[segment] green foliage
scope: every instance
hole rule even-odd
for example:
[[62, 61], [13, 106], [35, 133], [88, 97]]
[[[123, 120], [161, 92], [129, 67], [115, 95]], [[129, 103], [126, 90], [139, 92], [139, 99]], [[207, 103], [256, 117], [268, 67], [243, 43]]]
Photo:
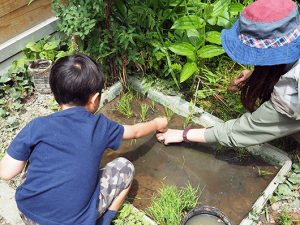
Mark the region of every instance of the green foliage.
[[141, 104], [141, 108], [140, 117], [143, 122], [147, 120], [147, 115], [149, 108], [150, 107], [146, 104]]
[[227, 0], [207, 1], [161, 0], [163, 1], [152, 0], [142, 1], [132, 0], [128, 1], [120, 0], [115, 1], [109, 0], [94, 1], [72, 0], [65, 2], [54, 0], [52, 8], [59, 20], [59, 27], [61, 31], [75, 38], [80, 50], [88, 53], [96, 58], [106, 73], [113, 78], [112, 82], [120, 77], [125, 84], [126, 80], [127, 70], [138, 70], [143, 73], [154, 74], [163, 79], [167, 77], [172, 79], [179, 88], [179, 82], [185, 82], [195, 75], [201, 75], [201, 69], [207, 58], [217, 57], [225, 52], [220, 45], [220, 30], [231, 26], [244, 6], [239, 2]]
[[200, 85], [199, 89], [197, 93], [198, 98], [196, 104], [204, 109], [204, 110], [209, 112], [226, 121], [230, 119], [235, 118], [241, 116], [244, 111], [244, 108], [240, 100], [240, 93], [232, 93], [228, 92], [227, 88], [233, 78], [235, 77], [245, 68], [237, 64], [234, 64], [225, 56], [220, 57], [218, 62], [211, 60], [208, 66], [204, 66], [201, 70], [203, 76], [199, 77], [200, 81]]
[[152, 218], [158, 223], [162, 225], [179, 225], [182, 217], [185, 213], [192, 209], [196, 206], [198, 199], [198, 188], [193, 188], [189, 183], [186, 187], [179, 190], [174, 186], [170, 185], [166, 185], [162, 187], [159, 191], [159, 196], [153, 198], [150, 207], [146, 210]]
[[62, 0], [53, 0], [52, 7], [54, 12], [60, 19], [58, 25], [59, 29], [63, 32], [70, 36], [75, 35], [83, 39], [91, 33], [95, 27], [98, 20], [104, 18], [104, 4], [102, 0], [96, 1], [72, 0], [65, 2], [60, 1]]
[[20, 59], [14, 61], [9, 69], [7, 73], [0, 76], [0, 117], [5, 117], [9, 115], [13, 112], [20, 110], [22, 107], [22, 102], [33, 90], [33, 84], [29, 75], [27, 69], [29, 62], [23, 55]]
[[288, 212], [286, 208], [280, 215], [279, 220], [278, 218], [278, 223], [281, 225], [292, 225], [293, 222], [291, 217]]
[[48, 59], [53, 61], [61, 57], [71, 53], [70, 51], [61, 51], [62, 48], [66, 48], [66, 44], [58, 39], [51, 38], [48, 36], [37, 42], [31, 42], [27, 43], [26, 47], [23, 51], [23, 55], [17, 60], [13, 61], [7, 73], [0, 75], [0, 117], [4, 117], [8, 116], [12, 113], [18, 111], [22, 108], [24, 99], [28, 96], [33, 92], [33, 83], [31, 78], [28, 72], [28, 67], [30, 63], [34, 60], [39, 59]]
[[51, 38], [50, 36], [45, 36], [41, 41], [35, 42], [32, 41], [26, 44], [26, 48], [23, 51], [28, 61], [32, 61], [38, 59], [45, 59], [49, 60], [54, 61], [61, 57], [66, 56], [71, 54], [73, 52], [67, 51], [61, 51], [60, 49], [62, 48], [62, 44], [60, 39]]
[[123, 115], [129, 118], [130, 117], [134, 116], [131, 105], [133, 98], [133, 97], [132, 93], [128, 92], [128, 93], [122, 95], [120, 98], [119, 102], [117, 103], [116, 110], [122, 114]]
[[121, 208], [118, 212], [116, 219], [113, 221], [115, 225], [150, 225], [150, 223], [144, 220], [143, 217], [145, 214], [134, 209], [132, 205], [128, 203], [124, 203]]
[[283, 176], [280, 182], [281, 182], [278, 186], [276, 192], [275, 190], [275, 194], [271, 197], [270, 201], [273, 202], [275, 202], [281, 200], [292, 200], [300, 197], [300, 195], [297, 190], [298, 190], [300, 182], [300, 176], [299, 163], [294, 163], [292, 167], [292, 171], [288, 174], [287, 180], [286, 178], [285, 180]]
[[56, 112], [60, 110], [60, 106], [59, 105], [56, 101], [54, 97], [52, 97], [49, 102], [49, 107], [52, 111]]

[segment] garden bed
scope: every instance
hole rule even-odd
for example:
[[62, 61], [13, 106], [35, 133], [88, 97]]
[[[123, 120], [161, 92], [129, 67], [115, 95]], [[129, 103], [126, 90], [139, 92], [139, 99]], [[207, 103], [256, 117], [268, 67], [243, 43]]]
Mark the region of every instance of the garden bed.
[[[268, 200], [272, 195], [278, 185], [284, 181], [287, 174], [291, 168], [291, 160], [280, 150], [272, 146], [267, 144], [262, 144], [264, 145], [254, 146], [246, 149], [249, 152], [255, 156], [255, 155], [264, 160], [264, 161], [276, 166], [281, 167], [278, 172], [273, 179], [267, 186], [266, 188], [261, 190], [262, 191], [259, 195], [253, 206], [248, 209], [250, 214], [244, 216], [246, 217], [242, 220], [241, 224], [250, 224], [257, 220], [259, 214], [263, 209], [265, 205]], [[147, 97], [153, 101], [157, 101], [163, 105], [169, 107], [175, 112], [185, 117], [190, 117], [196, 124], [200, 124], [205, 127], [213, 125], [222, 121], [215, 117], [210, 114], [205, 112], [200, 108], [195, 107], [193, 110], [193, 115], [191, 118], [190, 104], [179, 97], [175, 96], [167, 96], [151, 88], [146, 90], [143, 86], [138, 80], [134, 79], [130, 79], [131, 86], [136, 90], [142, 93], [147, 92]], [[115, 96], [109, 98], [112, 100], [120, 93], [122, 89], [120, 83], [113, 86], [114, 91], [110, 92]], [[158, 144], [153, 140], [149, 139], [147, 144]], [[173, 173], [172, 177], [173, 183], [176, 178]], [[182, 163], [182, 158], [176, 160]], [[168, 177], [161, 177], [165, 181]], [[143, 166], [143, 161], [139, 161], [141, 162], [141, 166]], [[105, 102], [109, 102], [103, 98], [103, 100]], [[174, 158], [174, 153], [170, 156]], [[239, 183], [244, 183], [241, 179]], [[165, 148], [163, 145], [159, 148]], [[176, 148], [176, 145], [170, 148]], [[139, 159], [139, 156], [136, 156], [137, 160]], [[182, 152], [189, 152], [187, 151], [179, 151]], [[106, 95], [110, 96], [110, 94]], [[172, 121], [170, 124], [172, 125]], [[180, 148], [184, 146], [180, 146]], [[212, 150], [208, 150], [209, 152]], [[112, 155], [115, 153], [111, 153]]]
[[[118, 151], [108, 151], [104, 157], [103, 163], [107, 163], [117, 157], [123, 156], [131, 161], [135, 166], [136, 170], [135, 179], [129, 197], [135, 207], [145, 210], [150, 206], [152, 196], [157, 194], [157, 190], [161, 188], [163, 184], [171, 184], [181, 188], [190, 182], [195, 189], [198, 185], [202, 192], [199, 198], [199, 204], [211, 205], [219, 208], [226, 213], [231, 220], [236, 224], [240, 223], [250, 210], [255, 201], [273, 178], [277, 172], [277, 169], [262, 160], [252, 156], [246, 152], [242, 153], [231, 149], [223, 150], [216, 150], [210, 147], [197, 144], [180, 144], [165, 146], [158, 142], [154, 136], [148, 136], [137, 140], [124, 142]], [[144, 98], [140, 95], [135, 95], [131, 105], [133, 114], [130, 118], [125, 117], [117, 110], [117, 106], [120, 102], [119, 97], [107, 104], [101, 109], [101, 113], [114, 120], [122, 124], [133, 124], [141, 121], [141, 105], [148, 105], [149, 107], [147, 119], [152, 119], [158, 116], [162, 116], [166, 114], [163, 106]], [[177, 115], [173, 115], [169, 123], [170, 128], [182, 129], [184, 125], [185, 119]], [[259, 170], [263, 171], [267, 171], [271, 174], [259, 177]]]

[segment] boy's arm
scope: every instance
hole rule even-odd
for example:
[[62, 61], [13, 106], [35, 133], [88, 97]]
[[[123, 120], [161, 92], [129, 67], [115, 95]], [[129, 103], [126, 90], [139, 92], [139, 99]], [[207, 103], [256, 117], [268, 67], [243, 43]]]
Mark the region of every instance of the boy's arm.
[[23, 161], [17, 160], [13, 158], [6, 153], [4, 157], [1, 159], [0, 164], [0, 178], [6, 180], [12, 179], [14, 177], [20, 173], [21, 173], [26, 164], [26, 161]]
[[136, 125], [124, 125], [124, 129], [123, 138], [124, 140], [133, 139], [139, 138], [152, 133], [152, 132], [159, 131], [164, 132], [167, 128], [167, 126], [168, 122], [166, 117], [161, 117], [163, 118], [155, 118], [155, 119], [148, 122], [135, 124]]

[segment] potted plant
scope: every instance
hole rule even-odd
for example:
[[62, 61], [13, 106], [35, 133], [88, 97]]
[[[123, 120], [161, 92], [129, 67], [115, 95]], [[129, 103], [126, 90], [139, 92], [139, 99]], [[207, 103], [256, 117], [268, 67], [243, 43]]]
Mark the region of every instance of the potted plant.
[[49, 78], [50, 70], [52, 65], [52, 61], [51, 60], [41, 59], [37, 59], [39, 60], [34, 60], [29, 66], [28, 68], [29, 72], [33, 79], [33, 81], [36, 91], [43, 94], [47, 94], [51, 93], [51, 91], [49, 83]]
[[59, 58], [70, 54], [70, 52], [61, 51], [59, 50], [60, 46], [60, 40], [51, 39], [49, 36], [47, 36], [41, 40], [37, 42], [29, 42], [23, 52], [27, 58], [31, 63], [28, 68], [29, 72], [33, 79], [33, 81], [36, 91], [46, 94], [51, 92], [49, 82], [49, 76], [51, 67], [53, 62]]

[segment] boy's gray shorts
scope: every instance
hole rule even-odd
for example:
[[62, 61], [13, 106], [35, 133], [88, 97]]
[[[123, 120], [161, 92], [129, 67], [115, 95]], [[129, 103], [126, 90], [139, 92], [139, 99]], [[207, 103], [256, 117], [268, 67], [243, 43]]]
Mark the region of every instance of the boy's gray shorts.
[[[132, 163], [128, 160], [122, 157], [120, 157], [110, 162], [104, 167], [99, 170], [100, 186], [99, 205], [98, 203], [99, 218], [107, 210], [113, 201], [120, 193], [120, 192], [129, 187], [133, 180], [134, 174], [134, 167]], [[24, 214], [20, 213], [22, 219], [26, 225], [38, 225], [38, 224], [26, 217]]]
[[129, 187], [133, 180], [134, 172], [134, 167], [132, 163], [128, 160], [124, 158], [120, 157], [107, 164], [104, 168], [100, 169], [100, 190], [98, 210], [101, 216], [108, 208], [111, 204], [114, 199], [119, 195], [121, 191]]

